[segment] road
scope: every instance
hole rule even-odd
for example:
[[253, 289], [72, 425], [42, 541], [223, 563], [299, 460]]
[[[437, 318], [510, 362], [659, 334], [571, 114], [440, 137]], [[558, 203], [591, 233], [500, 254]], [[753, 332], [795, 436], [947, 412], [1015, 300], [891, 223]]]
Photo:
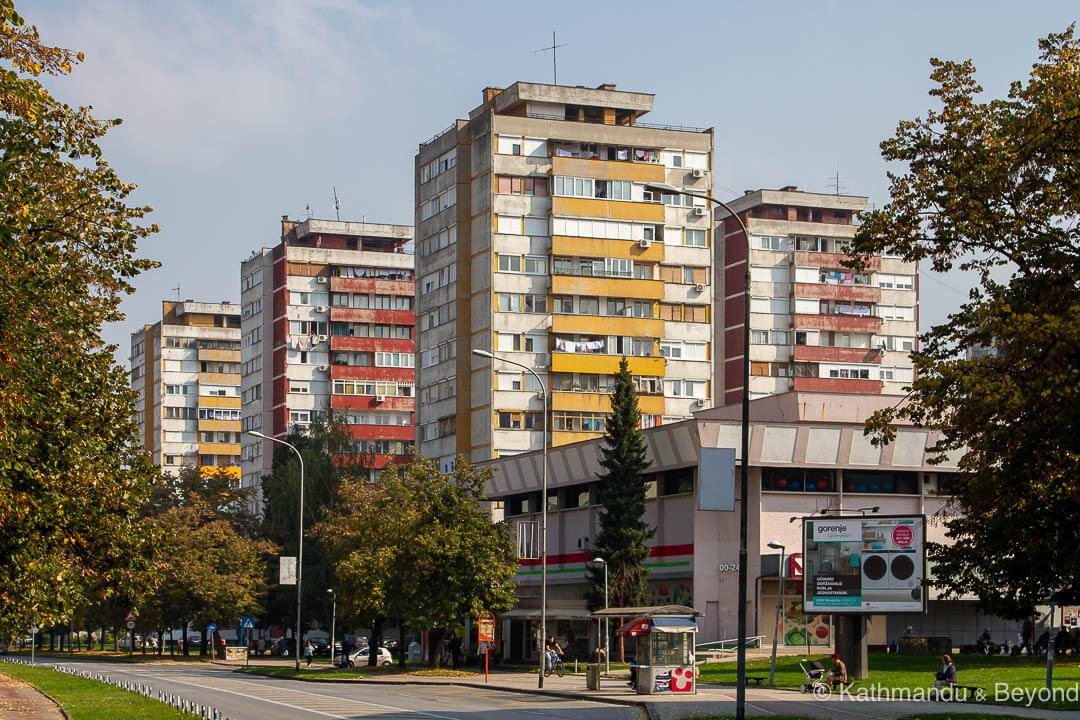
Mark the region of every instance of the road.
[[495, 720], [528, 717], [540, 717], [557, 720], [641, 720], [642, 712], [635, 708], [542, 696], [442, 685], [396, 685], [301, 683], [292, 680], [234, 673], [231, 668], [214, 665], [196, 666], [189, 664], [130, 664], [95, 661], [77, 661], [64, 664], [138, 683], [214, 707], [231, 720], [311, 720], [367, 718], [414, 720]]

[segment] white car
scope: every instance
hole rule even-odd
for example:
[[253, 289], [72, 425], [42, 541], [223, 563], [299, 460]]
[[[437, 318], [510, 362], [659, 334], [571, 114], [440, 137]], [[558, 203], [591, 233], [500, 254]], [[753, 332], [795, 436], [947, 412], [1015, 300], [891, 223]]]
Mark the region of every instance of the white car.
[[[368, 665], [369, 655], [369, 648], [365, 646], [354, 652], [350, 656], [350, 660], [354, 666], [360, 667]], [[390, 666], [393, 662], [393, 657], [389, 650], [384, 647], [378, 647], [377, 665], [382, 666]]]

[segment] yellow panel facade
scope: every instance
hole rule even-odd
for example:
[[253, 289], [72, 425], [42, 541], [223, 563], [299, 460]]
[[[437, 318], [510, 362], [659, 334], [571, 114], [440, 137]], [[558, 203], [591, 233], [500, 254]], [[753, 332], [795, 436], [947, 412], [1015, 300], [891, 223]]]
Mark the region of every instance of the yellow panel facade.
[[237, 373], [199, 373], [199, 380], [200, 384], [226, 386], [241, 386], [241, 375]]
[[200, 348], [198, 351], [198, 360], [203, 361], [236, 362], [241, 362], [241, 350], [230, 350], [210, 349]]
[[551, 285], [551, 293], [557, 295], [581, 295], [585, 296], [661, 300], [664, 296], [664, 282], [657, 280], [644, 280], [628, 278], [616, 278], [562, 275], [553, 275]]
[[199, 442], [199, 454], [232, 455], [240, 456], [240, 445], [229, 443], [207, 443]]
[[[554, 392], [552, 396], [552, 410], [611, 413], [610, 395], [604, 393]], [[639, 409], [643, 414], [652, 415], [664, 413], [664, 397], [652, 395], [638, 395], [638, 401]]]
[[602, 436], [604, 433], [592, 432], [574, 432], [552, 431], [552, 445], [557, 446], [574, 443], [581, 441], [590, 440]]
[[647, 248], [643, 248], [635, 241], [626, 240], [553, 236], [552, 241], [552, 254], [559, 255], [606, 258], [627, 258], [639, 262], [661, 263], [664, 259], [664, 245], [660, 243], [653, 243]]
[[574, 217], [604, 218], [655, 223], [663, 223], [665, 218], [665, 206], [661, 204], [587, 198], [552, 197], [552, 215]]
[[199, 470], [201, 477], [212, 477], [219, 474], [223, 474], [231, 478], [240, 479], [241, 475], [241, 468], [238, 466], [201, 466]]
[[200, 395], [198, 403], [200, 407], [211, 408], [241, 408], [241, 398], [237, 397], [201, 396]]
[[556, 156], [552, 158], [553, 175], [559, 176], [582, 177], [616, 180], [644, 182], [665, 182], [665, 166], [652, 164], [621, 162], [617, 162], [562, 157]]
[[[552, 356], [551, 372], [570, 372], [613, 375], [618, 372], [621, 357], [608, 355], [590, 355], [554, 352]], [[631, 374], [646, 376], [664, 376], [665, 359], [660, 357], [627, 357], [628, 365]]]
[[648, 319], [609, 316], [567, 315], [555, 314], [552, 318], [552, 332], [558, 334], [608, 335], [621, 336], [662, 338], [664, 331], [664, 320]]
[[216, 431], [241, 432], [241, 422], [238, 420], [224, 420], [200, 419], [198, 422], [198, 431]]

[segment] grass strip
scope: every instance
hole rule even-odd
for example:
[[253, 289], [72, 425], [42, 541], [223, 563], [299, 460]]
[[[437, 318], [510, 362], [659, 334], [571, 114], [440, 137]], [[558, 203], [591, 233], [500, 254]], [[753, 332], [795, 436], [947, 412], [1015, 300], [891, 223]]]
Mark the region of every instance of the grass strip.
[[190, 720], [191, 716], [182, 713], [158, 701], [93, 680], [54, 671], [46, 667], [32, 667], [9, 663], [0, 664], [0, 672], [23, 680], [49, 695], [62, 705], [73, 720], [144, 720], [149, 717], [162, 720]]

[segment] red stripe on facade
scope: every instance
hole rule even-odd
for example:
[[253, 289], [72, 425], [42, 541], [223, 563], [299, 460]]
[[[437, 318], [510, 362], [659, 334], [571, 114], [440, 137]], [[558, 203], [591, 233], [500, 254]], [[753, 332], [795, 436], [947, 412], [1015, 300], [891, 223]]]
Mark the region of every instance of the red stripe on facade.
[[[689, 544], [662, 546], [649, 548], [649, 557], [654, 558], [693, 555], [693, 543]], [[548, 564], [574, 564], [587, 562], [593, 558], [595, 553], [578, 552], [552, 555], [548, 555]], [[538, 566], [542, 563], [539, 559], [531, 560], [519, 560], [519, 564], [525, 566]]]

